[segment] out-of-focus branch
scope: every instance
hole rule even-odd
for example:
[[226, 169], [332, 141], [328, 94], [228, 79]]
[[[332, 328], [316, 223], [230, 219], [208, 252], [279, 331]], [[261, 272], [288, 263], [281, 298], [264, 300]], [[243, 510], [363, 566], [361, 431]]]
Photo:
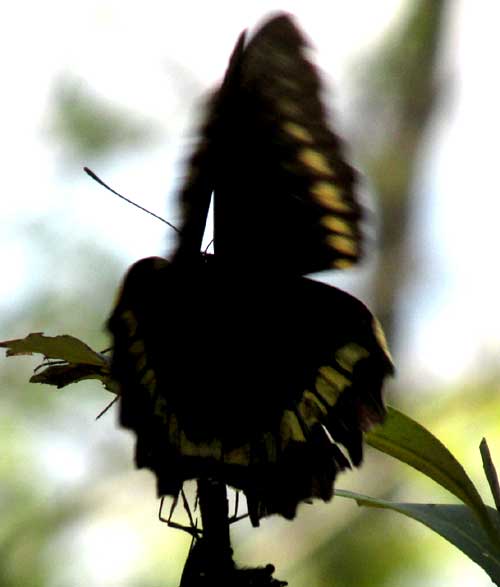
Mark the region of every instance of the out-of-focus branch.
[[395, 31], [386, 37], [382, 46], [366, 63], [362, 80], [363, 96], [357, 125], [363, 166], [374, 185], [381, 207], [380, 254], [379, 267], [372, 286], [376, 309], [390, 341], [394, 340], [396, 302], [409, 275], [415, 272], [414, 261], [410, 257], [407, 242], [409, 219], [412, 208], [410, 195], [420, 148], [439, 95], [436, 74], [436, 67], [448, 4], [445, 0], [414, 0], [409, 3], [408, 13]]

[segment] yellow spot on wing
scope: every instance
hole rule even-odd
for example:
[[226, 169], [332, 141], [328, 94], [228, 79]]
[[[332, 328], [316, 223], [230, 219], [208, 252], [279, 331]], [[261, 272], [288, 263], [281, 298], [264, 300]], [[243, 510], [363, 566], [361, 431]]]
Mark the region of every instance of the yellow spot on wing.
[[188, 438], [183, 430], [181, 430], [179, 436], [181, 454], [189, 456], [193, 456], [205, 458], [212, 458], [218, 460], [220, 460], [222, 456], [222, 449], [220, 440], [215, 439], [211, 442], [205, 442], [195, 443]]
[[127, 328], [127, 332], [129, 336], [133, 337], [136, 333], [137, 327], [137, 321], [132, 311], [130, 310], [125, 310], [121, 315], [121, 319], [125, 324]]
[[146, 366], [147, 360], [146, 361], [146, 356], [143, 354], [138, 357], [136, 361], [135, 367], [137, 372], [139, 373], [143, 371]]
[[297, 103], [285, 99], [278, 102], [278, 109], [284, 114], [289, 117], [295, 118], [301, 114], [301, 111]]
[[348, 237], [340, 235], [330, 235], [326, 237], [327, 244], [340, 253], [351, 256], [356, 256], [358, 253], [358, 245], [357, 241]]
[[352, 267], [355, 263], [356, 262], [352, 259], [343, 258], [341, 259], [337, 259], [332, 262], [331, 267], [335, 269], [346, 269]]
[[314, 183], [310, 190], [312, 195], [319, 205], [320, 205], [327, 209], [338, 212], [352, 212], [352, 207], [342, 197], [341, 192], [338, 187], [331, 183], [326, 181], [319, 181]]
[[331, 231], [347, 236], [353, 237], [354, 233], [352, 225], [346, 221], [342, 219], [332, 215], [326, 215], [321, 218], [321, 224], [325, 227]]
[[155, 399], [154, 406], [154, 415], [159, 418], [161, 418], [164, 423], [168, 423], [168, 406], [165, 397], [160, 395]]
[[283, 124], [282, 128], [285, 132], [292, 137], [302, 142], [307, 143], [313, 143], [314, 140], [311, 134], [307, 129], [302, 126], [298, 124], [293, 122], [288, 121]]
[[144, 344], [142, 340], [140, 339], [136, 339], [129, 347], [129, 352], [133, 355], [140, 355], [144, 354], [145, 350]]
[[327, 410], [315, 396], [310, 391], [306, 390], [304, 393], [298, 406], [299, 413], [302, 419], [308, 427], [312, 427], [315, 424], [322, 421], [323, 417], [327, 415]]
[[354, 365], [362, 359], [368, 357], [370, 353], [367, 349], [355, 343], [349, 343], [339, 349], [335, 354], [335, 358], [338, 364], [344, 369], [349, 372], [353, 372]]
[[384, 353], [392, 364], [393, 362], [392, 356], [389, 349], [385, 335], [385, 334], [381, 325], [377, 318], [373, 317], [372, 325], [374, 334], [377, 341]]
[[333, 175], [333, 172], [325, 156], [321, 153], [311, 148], [303, 148], [298, 154], [298, 159], [311, 170], [316, 173], [327, 175]]
[[281, 419], [280, 434], [282, 441], [282, 447], [286, 446], [291, 441], [305, 442], [306, 440], [296, 414], [290, 410], [285, 410]]
[[341, 392], [322, 377], [318, 376], [315, 383], [315, 387], [317, 392], [326, 403], [330, 406], [334, 406], [336, 403]]
[[251, 449], [250, 444], [246, 444], [242, 446], [234, 449], [226, 453], [225, 453], [223, 457], [224, 463], [231, 464], [242, 465], [247, 466], [250, 462]]
[[140, 383], [148, 388], [156, 384], [155, 372], [151, 369], [148, 369], [141, 378]]
[[351, 385], [351, 381], [345, 376], [331, 366], [323, 366], [318, 369], [319, 374], [325, 381], [336, 389], [340, 393], [344, 391], [347, 387]]

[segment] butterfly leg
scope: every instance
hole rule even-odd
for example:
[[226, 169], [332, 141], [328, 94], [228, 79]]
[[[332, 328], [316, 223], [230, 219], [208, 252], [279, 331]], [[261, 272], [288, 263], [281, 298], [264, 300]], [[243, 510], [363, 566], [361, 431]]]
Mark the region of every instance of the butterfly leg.
[[160, 521], [164, 522], [170, 527], [181, 530], [189, 534], [196, 539], [202, 537], [202, 530], [197, 527], [197, 522], [193, 520], [193, 518], [185, 495], [183, 490], [181, 490], [181, 494], [184, 507], [189, 517], [190, 525], [188, 526], [180, 524], [172, 520], [172, 517], [178, 503], [178, 497], [175, 497], [171, 507], [167, 518], [162, 515], [165, 498], [164, 495], [160, 501], [160, 506], [158, 516]]

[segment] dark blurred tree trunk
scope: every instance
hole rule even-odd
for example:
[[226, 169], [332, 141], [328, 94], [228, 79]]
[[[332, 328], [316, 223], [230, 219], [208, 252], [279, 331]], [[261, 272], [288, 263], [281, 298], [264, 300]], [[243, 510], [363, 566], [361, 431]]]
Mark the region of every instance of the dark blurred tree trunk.
[[444, 0], [412, 0], [408, 5], [408, 12], [396, 31], [386, 37], [383, 44], [363, 68], [363, 95], [358, 130], [358, 140], [365, 171], [375, 187], [381, 214], [379, 266], [371, 285], [375, 311], [381, 320], [390, 342], [394, 343], [397, 302], [409, 276], [413, 276], [416, 268], [408, 245], [409, 221], [413, 207], [411, 196], [418, 156], [436, 105], [439, 87], [436, 78], [436, 68], [448, 3]]

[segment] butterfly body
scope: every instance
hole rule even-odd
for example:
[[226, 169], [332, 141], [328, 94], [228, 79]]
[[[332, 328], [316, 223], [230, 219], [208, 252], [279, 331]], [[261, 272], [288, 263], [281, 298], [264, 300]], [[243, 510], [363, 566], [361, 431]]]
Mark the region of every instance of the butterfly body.
[[[180, 197], [185, 217], [174, 259], [149, 258], [139, 261], [129, 270], [108, 326], [114, 338], [112, 373], [121, 388], [120, 424], [136, 432], [136, 466], [150, 468], [157, 477], [159, 495], [177, 495], [185, 479], [216, 478], [245, 492], [253, 525], [264, 515], [276, 512], [292, 519], [299, 503], [312, 497], [331, 499], [335, 474], [362, 459], [362, 431], [383, 418], [382, 383], [393, 368], [383, 337], [371, 313], [359, 300], [340, 290], [304, 277], [305, 273], [353, 264], [361, 254], [359, 223], [362, 211], [355, 199], [356, 172], [345, 162], [339, 138], [328, 128], [319, 96], [319, 78], [304, 56], [305, 41], [289, 16], [281, 15], [270, 20], [248, 43], [240, 36], [221, 87], [212, 97], [200, 142], [189, 163], [190, 172]], [[214, 255], [199, 253], [211, 197], [214, 201]], [[338, 445], [347, 449], [349, 460]]]

